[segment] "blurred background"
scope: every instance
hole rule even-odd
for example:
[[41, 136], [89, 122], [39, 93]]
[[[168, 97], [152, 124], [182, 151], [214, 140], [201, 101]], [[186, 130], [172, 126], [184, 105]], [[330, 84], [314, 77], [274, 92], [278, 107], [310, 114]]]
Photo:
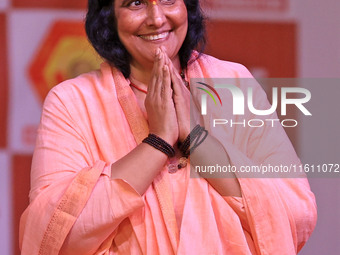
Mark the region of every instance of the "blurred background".
[[[39, 122], [43, 100], [50, 88], [62, 81], [98, 67], [101, 60], [93, 51], [87, 42], [83, 28], [83, 22], [87, 2], [83, 0], [0, 0], [0, 247], [2, 255], [15, 255], [20, 254], [18, 246], [18, 225], [20, 216], [28, 203], [31, 158], [34, 147], [36, 130]], [[206, 52], [219, 58], [244, 64], [256, 77], [273, 78], [285, 77], [294, 78], [340, 78], [340, 0], [204, 0], [204, 10], [208, 18], [208, 44]], [[307, 122], [301, 122], [297, 128], [288, 130], [289, 136], [303, 162], [332, 163], [340, 163], [339, 106], [340, 87], [336, 86], [330, 91], [321, 84], [314, 89], [309, 107], [321, 114]], [[310, 183], [317, 199], [318, 209], [318, 222], [312, 237], [300, 253], [304, 255], [340, 254], [340, 178], [311, 178]]]

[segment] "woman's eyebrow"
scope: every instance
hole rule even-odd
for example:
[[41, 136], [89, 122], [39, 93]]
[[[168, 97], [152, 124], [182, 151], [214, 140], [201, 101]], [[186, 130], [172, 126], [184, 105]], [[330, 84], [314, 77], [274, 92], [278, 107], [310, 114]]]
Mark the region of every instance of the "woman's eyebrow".
[[120, 6], [126, 6], [128, 3], [129, 2], [132, 0], [122, 0]]

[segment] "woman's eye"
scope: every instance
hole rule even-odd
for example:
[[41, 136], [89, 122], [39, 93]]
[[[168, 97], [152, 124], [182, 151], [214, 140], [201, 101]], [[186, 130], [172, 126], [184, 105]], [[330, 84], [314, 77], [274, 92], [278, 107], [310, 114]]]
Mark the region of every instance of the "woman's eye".
[[126, 5], [129, 7], [133, 8], [137, 8], [141, 7], [144, 3], [145, 5], [145, 1], [137, 0], [133, 1], [131, 1]]
[[138, 6], [142, 4], [141, 1], [132, 1], [130, 4], [130, 6]]

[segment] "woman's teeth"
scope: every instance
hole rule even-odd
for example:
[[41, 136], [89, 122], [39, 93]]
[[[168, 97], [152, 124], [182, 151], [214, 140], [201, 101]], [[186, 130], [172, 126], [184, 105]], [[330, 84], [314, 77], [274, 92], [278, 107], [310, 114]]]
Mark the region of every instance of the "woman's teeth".
[[152, 41], [165, 38], [168, 36], [169, 32], [165, 32], [160, 34], [154, 35], [140, 35], [140, 37], [146, 40]]

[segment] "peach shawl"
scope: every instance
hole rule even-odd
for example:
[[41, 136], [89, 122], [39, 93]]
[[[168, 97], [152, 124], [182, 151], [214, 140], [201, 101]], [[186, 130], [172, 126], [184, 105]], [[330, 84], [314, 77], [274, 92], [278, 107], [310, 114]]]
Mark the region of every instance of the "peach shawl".
[[[22, 216], [20, 224], [20, 246], [23, 255], [42, 254], [191, 254], [296, 254], [308, 239], [316, 223], [316, 206], [314, 197], [305, 178], [285, 179], [251, 179], [239, 178], [243, 198], [222, 197], [203, 179], [188, 178], [188, 168], [184, 170], [186, 183], [176, 186], [185, 198], [181, 214], [181, 225], [177, 224], [175, 212], [179, 208], [173, 197], [174, 184], [165, 167], [142, 197], [125, 180], [111, 179], [111, 164], [131, 151], [148, 133], [148, 125], [126, 80], [119, 71], [104, 63], [101, 69], [64, 82], [53, 88], [45, 100], [32, 166], [30, 204]], [[214, 134], [223, 144], [234, 166], [249, 164], [285, 162], [299, 164], [299, 160], [282, 128], [265, 129], [261, 134], [251, 131], [246, 128], [227, 130]], [[188, 67], [187, 77], [251, 77], [248, 71], [239, 64], [221, 61], [209, 56], [204, 55]], [[260, 87], [255, 87], [256, 106], [268, 104], [265, 95]], [[209, 131], [213, 134], [214, 130], [207, 124]], [[142, 166], [135, 171], [144, 171]]]

